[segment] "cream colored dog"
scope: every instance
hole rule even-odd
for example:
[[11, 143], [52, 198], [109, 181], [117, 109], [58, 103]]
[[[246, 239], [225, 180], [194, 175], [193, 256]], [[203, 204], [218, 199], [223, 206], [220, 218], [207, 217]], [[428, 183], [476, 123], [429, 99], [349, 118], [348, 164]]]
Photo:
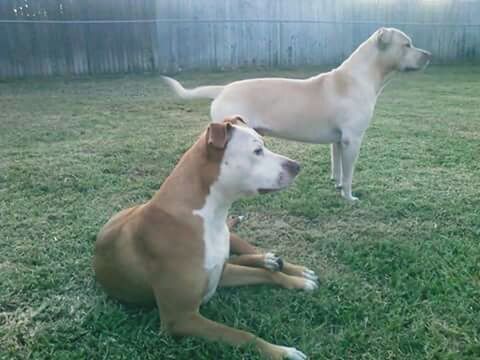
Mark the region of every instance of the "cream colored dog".
[[224, 86], [205, 86], [187, 90], [176, 80], [166, 77], [165, 79], [178, 95], [185, 99], [202, 98], [212, 98], [211, 117], [213, 122], [220, 122], [228, 115], [239, 114], [249, 119], [249, 125], [261, 133], [281, 138], [312, 143], [331, 143], [332, 171], [331, 175], [337, 189], [341, 189], [342, 196], [350, 201], [359, 200], [352, 195], [351, 187], [354, 165], [359, 153], [362, 139], [372, 117], [377, 98], [390, 75], [398, 71], [420, 70], [427, 66], [431, 58], [431, 53], [414, 47], [410, 38], [399, 30], [392, 28], [381, 28], [357, 48], [347, 60], [334, 70], [306, 79], [266, 78], [237, 81]]

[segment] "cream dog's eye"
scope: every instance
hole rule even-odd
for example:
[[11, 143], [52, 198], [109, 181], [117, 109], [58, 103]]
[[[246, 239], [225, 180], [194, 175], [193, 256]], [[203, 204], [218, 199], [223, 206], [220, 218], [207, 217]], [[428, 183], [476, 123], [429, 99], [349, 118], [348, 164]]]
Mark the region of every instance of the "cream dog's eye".
[[258, 156], [263, 155], [263, 149], [261, 148], [257, 148], [259, 149], [254, 150], [254, 154]]
[[408, 48], [411, 48], [411, 44], [409, 43], [408, 43], [404, 45]]

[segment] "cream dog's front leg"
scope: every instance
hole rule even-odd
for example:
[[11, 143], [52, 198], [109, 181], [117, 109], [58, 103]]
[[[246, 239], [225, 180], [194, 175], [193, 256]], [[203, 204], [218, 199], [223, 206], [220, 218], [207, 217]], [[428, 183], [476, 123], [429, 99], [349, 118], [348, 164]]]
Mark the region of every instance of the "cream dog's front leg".
[[339, 143], [334, 143], [332, 144], [331, 145], [331, 178], [335, 183], [335, 188], [339, 191], [342, 187], [342, 174], [341, 151], [341, 144]]
[[352, 135], [354, 134], [342, 133], [341, 148], [341, 154], [342, 176], [342, 189], [341, 193], [344, 198], [349, 201], [353, 202], [358, 200], [358, 198], [352, 195], [352, 182], [355, 163], [357, 159], [360, 149], [362, 138], [362, 136]]

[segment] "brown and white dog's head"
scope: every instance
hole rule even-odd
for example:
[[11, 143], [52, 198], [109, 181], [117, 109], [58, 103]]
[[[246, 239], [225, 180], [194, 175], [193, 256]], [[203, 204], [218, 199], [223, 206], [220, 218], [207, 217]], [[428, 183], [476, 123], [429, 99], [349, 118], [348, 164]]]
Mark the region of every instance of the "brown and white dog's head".
[[372, 35], [373, 42], [375, 41], [379, 51], [380, 58], [384, 66], [392, 70], [405, 71], [410, 71], [421, 70], [427, 66], [431, 59], [431, 53], [413, 46], [412, 41], [406, 34], [399, 30], [394, 28], [381, 28]]
[[301, 168], [297, 162], [275, 153], [266, 148], [262, 137], [252, 129], [248, 127], [241, 117], [237, 116], [226, 120], [222, 123], [211, 123], [206, 133], [208, 152], [216, 157], [220, 152], [220, 170], [215, 186], [223, 193], [234, 198], [279, 190], [284, 188], [291, 184]]

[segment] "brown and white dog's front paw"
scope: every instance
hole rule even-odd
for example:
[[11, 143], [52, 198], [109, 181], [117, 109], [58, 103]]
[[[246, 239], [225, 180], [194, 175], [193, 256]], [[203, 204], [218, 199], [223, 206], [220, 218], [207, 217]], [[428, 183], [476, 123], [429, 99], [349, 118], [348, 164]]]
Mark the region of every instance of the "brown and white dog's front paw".
[[308, 268], [302, 266], [294, 265], [290, 263], [284, 261], [283, 272], [289, 275], [294, 276], [303, 277], [303, 278], [318, 282], [319, 278], [317, 274], [312, 270]]
[[314, 271], [307, 268], [305, 268], [302, 273], [302, 276], [307, 279], [317, 282], [318, 282], [319, 278]]
[[319, 285], [318, 284], [318, 278], [317, 280], [313, 280], [306, 278], [304, 278], [304, 285], [303, 289], [306, 291], [313, 291], [317, 289], [318, 289]]
[[275, 255], [274, 253], [269, 252], [264, 255], [264, 267], [269, 270], [272, 271], [282, 271], [283, 267], [283, 261], [280, 257]]
[[297, 349], [293, 347], [279, 346], [277, 346], [281, 349], [282, 353], [282, 357], [283, 359], [294, 360], [305, 360], [308, 358], [307, 357], [304, 353]]
[[286, 359], [291, 360], [306, 360], [307, 356], [302, 352], [294, 347], [282, 346], [278, 345], [268, 344], [268, 348], [264, 350], [264, 356], [270, 360], [282, 360]]
[[303, 290], [309, 292], [316, 290], [319, 287], [318, 280], [305, 278], [300, 276], [294, 276], [286, 275], [288, 284], [286, 287], [293, 289]]

